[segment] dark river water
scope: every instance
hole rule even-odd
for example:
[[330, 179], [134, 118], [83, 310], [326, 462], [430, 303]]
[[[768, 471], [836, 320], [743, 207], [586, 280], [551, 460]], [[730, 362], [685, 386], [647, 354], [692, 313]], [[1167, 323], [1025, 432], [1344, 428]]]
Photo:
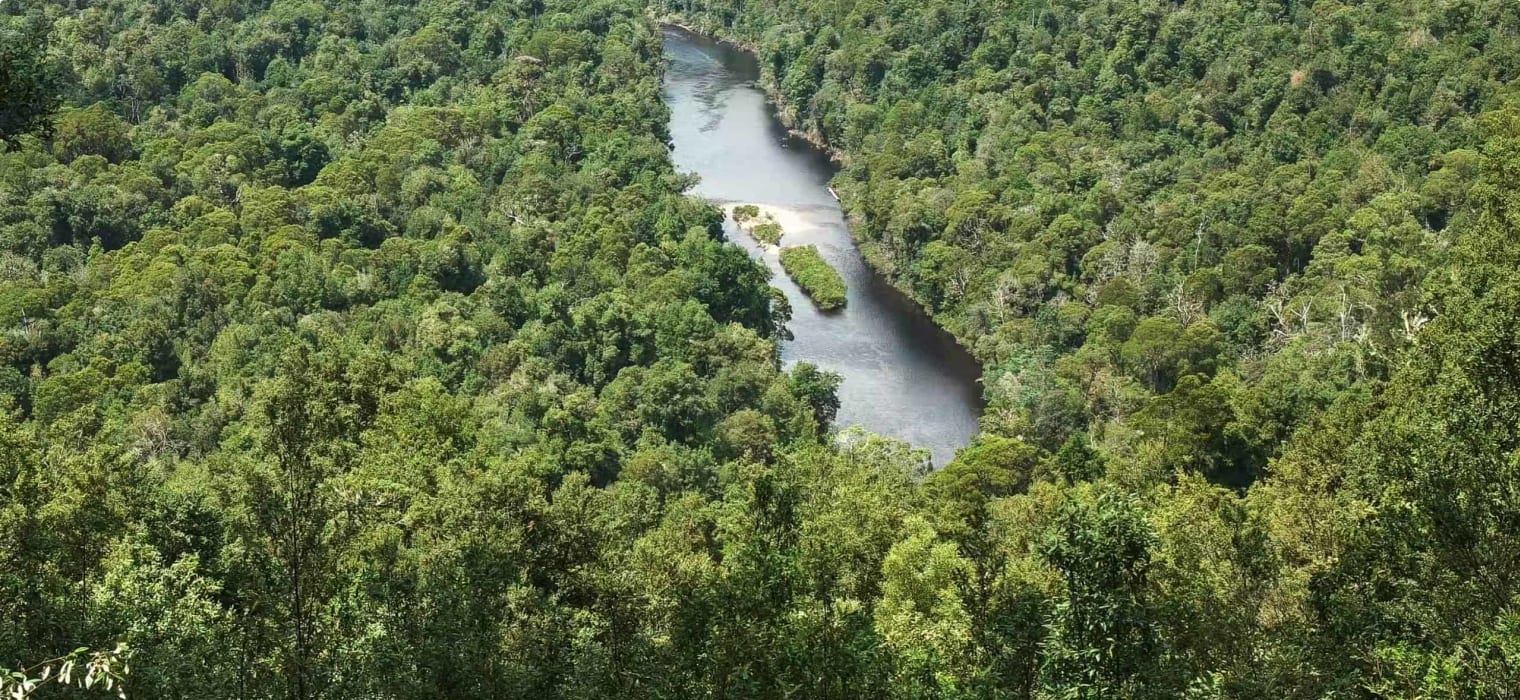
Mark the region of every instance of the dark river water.
[[782, 344], [782, 359], [788, 365], [804, 360], [841, 376], [839, 426], [859, 425], [872, 432], [902, 439], [931, 451], [935, 466], [942, 466], [975, 434], [983, 406], [979, 365], [914, 303], [868, 267], [853, 242], [839, 206], [826, 187], [835, 170], [825, 156], [805, 142], [789, 136], [755, 84], [760, 72], [753, 56], [736, 48], [671, 27], [664, 34], [667, 69], [663, 91], [670, 110], [674, 162], [680, 171], [697, 174], [701, 180], [694, 193], [718, 204], [753, 203], [775, 214], [784, 230], [783, 246], [813, 244], [849, 285], [846, 307], [821, 313], [781, 269], [775, 249], [763, 248], [730, 221], [726, 225], [729, 239], [766, 263], [773, 272], [772, 284], [784, 291], [793, 309], [792, 340]]

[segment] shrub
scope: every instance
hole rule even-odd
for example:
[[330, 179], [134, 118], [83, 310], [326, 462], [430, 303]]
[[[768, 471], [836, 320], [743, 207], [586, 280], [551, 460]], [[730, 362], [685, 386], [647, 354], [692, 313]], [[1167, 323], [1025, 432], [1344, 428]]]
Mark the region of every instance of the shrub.
[[783, 231], [779, 224], [772, 221], [767, 222], [754, 225], [748, 229], [751, 236], [760, 242], [772, 245], [779, 245], [783, 234]]

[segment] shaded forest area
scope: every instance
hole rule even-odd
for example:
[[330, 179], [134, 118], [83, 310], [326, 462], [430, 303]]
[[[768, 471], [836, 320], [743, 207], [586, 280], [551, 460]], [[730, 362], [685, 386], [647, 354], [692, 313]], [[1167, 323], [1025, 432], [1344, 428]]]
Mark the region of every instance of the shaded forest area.
[[[1520, 107], [1520, 8], [1499, 0], [1284, 2], [1118, 0], [659, 2], [652, 10], [756, 48], [785, 118], [840, 151], [848, 165], [835, 183], [868, 256], [974, 349], [988, 370], [984, 433], [943, 470], [925, 475], [921, 451], [856, 431], [832, 435], [837, 377], [778, 361], [785, 320], [760, 265], [722, 240], [720, 211], [684, 195], [692, 181], [671, 168], [659, 90], [660, 34], [640, 1], [486, 0], [45, 0], [0, 10], [0, 667], [17, 668], [78, 649], [131, 648], [127, 695], [148, 698], [1364, 698], [1508, 697], [1520, 684]], [[53, 684], [37, 696], [99, 695]]]

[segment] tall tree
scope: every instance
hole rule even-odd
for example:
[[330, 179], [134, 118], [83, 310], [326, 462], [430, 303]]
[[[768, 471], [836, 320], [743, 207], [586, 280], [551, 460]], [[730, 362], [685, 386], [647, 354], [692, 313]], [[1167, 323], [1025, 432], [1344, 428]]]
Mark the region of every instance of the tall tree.
[[39, 16], [0, 16], [0, 140], [14, 146], [23, 135], [45, 129], [59, 103], [59, 87], [55, 68], [48, 54], [48, 35]]

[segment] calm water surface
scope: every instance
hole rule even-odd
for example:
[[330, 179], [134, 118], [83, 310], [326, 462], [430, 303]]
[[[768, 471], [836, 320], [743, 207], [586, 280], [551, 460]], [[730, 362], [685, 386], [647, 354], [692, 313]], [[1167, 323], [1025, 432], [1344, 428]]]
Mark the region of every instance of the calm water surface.
[[755, 85], [759, 72], [753, 55], [674, 27], [665, 29], [666, 74], [663, 93], [670, 110], [676, 168], [702, 178], [694, 193], [717, 203], [746, 202], [793, 211], [797, 221], [786, 227], [782, 245], [815, 245], [849, 285], [846, 308], [821, 313], [781, 269], [775, 250], [764, 250], [729, 221], [728, 238], [765, 262], [773, 272], [772, 284], [783, 290], [793, 307], [793, 319], [788, 325], [796, 339], [782, 344], [782, 360], [789, 365], [804, 360], [841, 375], [839, 427], [856, 425], [930, 449], [935, 466], [942, 466], [974, 435], [983, 405], [978, 364], [946, 332], [934, 325], [921, 309], [868, 267], [850, 237], [841, 209], [826, 187], [835, 170], [825, 157], [810, 145], [788, 135]]

